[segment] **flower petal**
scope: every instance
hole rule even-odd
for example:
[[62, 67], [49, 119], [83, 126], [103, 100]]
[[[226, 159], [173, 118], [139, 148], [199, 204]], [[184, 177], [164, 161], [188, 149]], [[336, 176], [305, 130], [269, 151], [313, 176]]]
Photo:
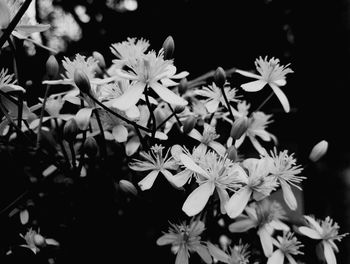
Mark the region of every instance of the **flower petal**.
[[159, 173], [159, 171], [157, 170], [153, 170], [142, 180], [138, 183], [138, 184], [142, 191], [150, 189], [153, 185], [153, 184]]
[[245, 186], [238, 191], [234, 194], [232, 196], [226, 205], [225, 210], [226, 208], [227, 213], [230, 218], [235, 218], [241, 214], [246, 206], [251, 196], [252, 192], [252, 191], [249, 187]]
[[322, 244], [323, 242], [324, 250], [324, 254], [327, 264], [335, 264], [337, 263], [335, 255], [333, 250], [331, 246], [327, 241], [323, 241]]
[[22, 34], [26, 36], [28, 36], [33, 33], [46, 31], [47, 30], [51, 27], [50, 26], [49, 24], [39, 24], [35, 25], [17, 25], [15, 30]]
[[238, 73], [246, 77], [255, 78], [255, 79], [259, 79], [262, 77], [259, 75], [255, 74], [251, 72], [240, 70], [236, 70], [236, 73]]
[[305, 215], [304, 216], [304, 217], [314, 228], [317, 232], [321, 234], [323, 231], [323, 230], [319, 223], [312, 217]]
[[75, 117], [74, 117], [77, 123], [78, 128], [81, 130], [86, 130], [89, 124], [90, 118], [92, 114], [92, 108], [82, 108], [76, 113]]
[[259, 91], [264, 88], [264, 86], [268, 83], [265, 81], [261, 80], [257, 80], [255, 81], [249, 82], [241, 85], [241, 88], [244, 90], [248, 92], [255, 92]]
[[131, 107], [125, 110], [125, 113], [129, 119], [133, 120], [139, 117], [140, 116], [140, 112], [138, 107], [136, 105], [132, 105]]
[[189, 258], [188, 253], [186, 249], [183, 245], [180, 245], [180, 248], [178, 252], [177, 251], [176, 261], [175, 259], [175, 264], [187, 264], [189, 263], [189, 259], [187, 258]]
[[212, 258], [208, 250], [204, 245], [198, 244], [199, 245], [194, 245], [193, 248], [195, 250], [205, 263], [209, 264], [212, 263]]
[[8, 5], [5, 0], [0, 0], [0, 28], [3, 29], [7, 28], [11, 20], [11, 16], [10, 9]]
[[173, 79], [181, 79], [186, 77], [190, 74], [188, 73], [190, 72], [184, 71], [181, 72], [170, 77]]
[[312, 229], [308, 227], [302, 226], [298, 228], [298, 231], [304, 235], [309, 237], [313, 239], [320, 239], [322, 238], [320, 234], [321, 233], [319, 233], [313, 229]]
[[136, 136], [132, 137], [126, 144], [125, 147], [125, 151], [127, 156], [131, 156], [132, 155], [136, 152], [140, 145], [141, 144], [138, 137]]
[[187, 183], [190, 178], [192, 174], [192, 172], [188, 170], [184, 170], [174, 175], [172, 181], [176, 187], [181, 187]]
[[212, 194], [214, 190], [215, 186], [214, 184], [210, 182], [205, 182], [207, 183], [202, 184], [195, 189], [187, 198], [184, 204], [183, 205], [182, 210], [189, 216], [193, 216], [197, 214], [202, 211], [206, 204], [209, 198]]
[[238, 233], [245, 232], [248, 230], [257, 226], [257, 222], [255, 220], [248, 218], [243, 218], [241, 219], [236, 221], [229, 225], [229, 231], [234, 233]]
[[280, 181], [283, 193], [284, 200], [291, 210], [296, 210], [297, 208], [297, 201], [294, 195], [290, 185], [284, 181], [282, 181], [284, 180]]
[[158, 238], [156, 242], [157, 245], [160, 246], [161, 246], [174, 243], [178, 238], [178, 236], [174, 234], [164, 234], [164, 235]]
[[128, 135], [128, 131], [125, 127], [124, 125], [118, 125], [114, 127], [113, 126], [112, 132], [113, 136], [116, 141], [120, 143], [122, 142], [126, 142], [127, 140]]
[[195, 139], [196, 139], [196, 140], [201, 142], [202, 138], [203, 138], [201, 134], [197, 129], [193, 128], [187, 135]]
[[270, 234], [266, 228], [265, 227], [261, 227], [258, 231], [257, 233], [258, 233], [260, 240], [265, 256], [269, 258], [272, 255], [273, 251], [273, 245], [272, 238]]
[[206, 178], [210, 178], [207, 172], [197, 165], [190, 157], [183, 153], [182, 152], [179, 156], [180, 159], [184, 166], [188, 169], [195, 172], [200, 174], [206, 177]]
[[205, 105], [205, 106], [207, 109], [209, 113], [213, 113], [217, 111], [220, 101], [216, 100], [209, 100]]
[[188, 104], [188, 102], [184, 99], [173, 92], [164, 86], [156, 82], [153, 82], [150, 86], [163, 100], [171, 104], [178, 105], [182, 105], [184, 106]]
[[289, 254], [284, 255], [286, 256], [290, 264], [298, 264], [298, 262], [296, 262], [294, 258]]
[[145, 84], [140, 82], [136, 82], [136, 83], [129, 87], [129, 89], [122, 95], [116, 99], [115, 99], [113, 103], [113, 107], [124, 111], [135, 105], [139, 100], [142, 95], [143, 92], [145, 87]]
[[229, 199], [229, 196], [226, 190], [222, 188], [218, 187], [217, 186], [216, 190], [218, 194], [220, 201], [220, 210], [222, 214], [226, 214], [225, 206]]
[[267, 264], [283, 264], [284, 262], [284, 255], [282, 251], [278, 249], [274, 252], [273, 253], [268, 259]]
[[289, 102], [286, 96], [283, 92], [277, 85], [271, 83], [269, 84], [272, 89], [278, 98], [282, 105], [285, 112], [288, 113], [290, 111], [290, 107]]
[[228, 263], [228, 261], [230, 258], [230, 256], [216, 246], [209, 242], [208, 242], [207, 246], [210, 253], [216, 260], [226, 263]]
[[166, 87], [178, 85], [178, 83], [168, 78], [163, 78], [165, 79], [161, 79], [161, 81], [162, 85], [166, 86]]
[[214, 141], [213, 141], [208, 144], [208, 145], [217, 152], [220, 156], [224, 156], [226, 151], [226, 149], [221, 143]]

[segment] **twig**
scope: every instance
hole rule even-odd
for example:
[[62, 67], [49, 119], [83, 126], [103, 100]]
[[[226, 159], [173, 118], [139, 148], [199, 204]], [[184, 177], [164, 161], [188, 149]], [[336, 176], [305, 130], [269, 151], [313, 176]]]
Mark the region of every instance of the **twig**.
[[145, 89], [145, 95], [146, 103], [151, 115], [152, 125], [152, 131], [151, 135], [152, 141], [155, 137], [155, 135], [157, 128], [156, 119], [150, 103], [149, 98], [148, 89], [148, 85]]
[[44, 114], [45, 110], [45, 107], [49, 92], [50, 86], [51, 85], [47, 84], [45, 93], [41, 110], [40, 118], [39, 120], [38, 131], [36, 144], [36, 148], [39, 148], [41, 137], [41, 131], [43, 119]]
[[269, 96], [261, 103], [255, 111], [256, 112], [260, 110], [269, 100], [274, 94], [274, 92], [271, 92]]

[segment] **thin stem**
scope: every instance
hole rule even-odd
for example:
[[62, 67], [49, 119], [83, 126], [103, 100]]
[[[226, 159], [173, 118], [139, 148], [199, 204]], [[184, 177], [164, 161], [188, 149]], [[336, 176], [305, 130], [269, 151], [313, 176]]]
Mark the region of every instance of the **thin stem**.
[[47, 84], [45, 93], [41, 110], [40, 118], [39, 120], [38, 131], [36, 144], [36, 148], [39, 148], [41, 137], [41, 131], [43, 119], [44, 114], [45, 110], [45, 107], [49, 92], [50, 88], [50, 86], [51, 85]]
[[166, 119], [161, 122], [161, 124], [160, 124], [156, 127], [156, 131], [157, 130], [160, 128], [169, 120], [174, 116], [176, 115], [175, 112], [172, 112], [172, 114], [166, 118]]
[[23, 108], [23, 96], [22, 92], [19, 92], [18, 95], [18, 109], [17, 124], [20, 130], [22, 128], [22, 124]]
[[269, 100], [274, 94], [274, 92], [271, 92], [269, 96], [261, 103], [255, 111], [256, 112], [260, 110]]
[[95, 98], [92, 95], [88, 94], [86, 95], [93, 100], [93, 101], [104, 109], [108, 112], [119, 118], [129, 124], [133, 125], [135, 128], [135, 129], [139, 128], [138, 129], [148, 132], [152, 132], [149, 129], [139, 125], [135, 122], [131, 121], [115, 112], [107, 107], [102, 103], [100, 102]]
[[[81, 148], [80, 158], [78, 166], [78, 173], [80, 174], [84, 163], [85, 155], [84, 143], [86, 139], [87, 135], [87, 130], [83, 130], [83, 135]], [[83, 108], [84, 106], [84, 101], [82, 98], [80, 101], [80, 107]], [[89, 121], [89, 128], [91, 131], [91, 125]]]
[[106, 159], [107, 156], [106, 141], [104, 134], [104, 132], [101, 120], [98, 113], [97, 109], [94, 109], [94, 113], [99, 127], [102, 139], [102, 155], [103, 159]]
[[[206, 80], [207, 79], [213, 77], [215, 73], [215, 70], [212, 70], [188, 82], [188, 86], [191, 88], [197, 85], [204, 84]], [[237, 69], [234, 67], [225, 71], [226, 76], [230, 76], [232, 73], [236, 72]]]
[[76, 156], [74, 148], [74, 144], [73, 141], [69, 141], [69, 146], [71, 154], [72, 160], [72, 166], [75, 171], [76, 168]]
[[180, 127], [182, 126], [182, 123], [177, 115], [171, 105], [171, 104], [168, 103], [168, 105], [170, 109], [174, 115], [177, 121], [177, 122]]
[[9, 46], [13, 55], [13, 69], [18, 83], [20, 84], [20, 82], [18, 70], [18, 57], [16, 51], [16, 49], [11, 37], [9, 37], [8, 40]]
[[22, 5], [17, 13], [12, 20], [9, 25], [4, 31], [1, 37], [0, 38], [0, 49], [2, 48], [5, 43], [8, 39], [12, 32], [15, 28], [24, 14], [28, 8], [32, 0], [26, 0]]
[[57, 118], [54, 118], [54, 120], [56, 128], [58, 131], [59, 138], [58, 139], [62, 153], [65, 159], [67, 164], [70, 165], [70, 161], [68, 156], [67, 151], [63, 143], [62, 136], [61, 127], [59, 126]]
[[8, 210], [19, 201], [26, 195], [30, 192], [28, 190], [24, 192], [20, 195], [13, 201], [8, 205], [0, 211], [0, 215], [1, 215]]
[[55, 50], [46, 46], [45, 46], [38, 42], [30, 38], [26, 37], [24, 39], [30, 42], [31, 42], [36, 45], [42, 48], [51, 52], [56, 55], [59, 52]]
[[156, 119], [153, 111], [149, 100], [148, 87], [148, 85], [145, 89], [145, 95], [146, 103], [151, 115], [152, 125], [152, 131], [151, 138], [154, 139], [155, 137], [156, 129], [157, 131]]

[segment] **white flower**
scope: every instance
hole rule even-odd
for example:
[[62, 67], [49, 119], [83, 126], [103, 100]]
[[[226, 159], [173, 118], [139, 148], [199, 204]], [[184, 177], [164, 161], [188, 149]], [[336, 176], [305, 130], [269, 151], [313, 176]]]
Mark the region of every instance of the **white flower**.
[[272, 255], [273, 249], [273, 242], [272, 237], [274, 230], [282, 230], [289, 231], [289, 227], [280, 220], [286, 219], [285, 212], [282, 207], [278, 202], [266, 199], [255, 203], [245, 208], [245, 211], [247, 215], [243, 214], [237, 217], [237, 219], [233, 223], [229, 225], [229, 231], [235, 233], [239, 233], [244, 232], [252, 228], [258, 228], [257, 233], [260, 239], [265, 256], [268, 257]]
[[286, 83], [286, 75], [293, 72], [289, 67], [288, 69], [289, 64], [285, 66], [280, 66], [279, 63], [280, 63], [279, 59], [271, 58], [269, 61], [266, 56], [263, 60], [260, 56], [255, 62], [255, 65], [260, 75], [254, 74], [250, 72], [239, 70], [235, 71], [247, 77], [253, 78], [258, 80], [241, 85], [244, 90], [250, 92], [255, 92], [260, 90], [264, 88], [267, 83], [270, 86], [280, 101], [286, 113], [290, 111], [290, 106], [287, 98], [280, 88], [280, 86], [284, 86]]
[[43, 237], [40, 233], [30, 228], [26, 233], [24, 236], [21, 234], [19, 235], [25, 240], [26, 244], [25, 244], [20, 245], [20, 246], [28, 248], [33, 251], [34, 254], [38, 253], [43, 246], [50, 245], [59, 246], [59, 243], [55, 240], [51, 238], [47, 238]]
[[139, 171], [150, 171], [146, 177], [138, 183], [138, 184], [143, 191], [151, 188], [155, 180], [160, 172], [164, 175], [169, 182], [172, 183], [173, 174], [168, 170], [176, 170], [178, 166], [174, 159], [172, 157], [168, 157], [169, 152], [169, 148], [164, 157], [163, 156], [163, 151], [164, 147], [160, 145], [154, 145], [148, 153], [144, 151], [140, 151], [140, 156], [144, 158], [144, 161], [135, 159], [128, 165], [132, 170]]
[[176, 68], [169, 59], [165, 61], [161, 52], [157, 57], [156, 52], [152, 51], [147, 54], [137, 59], [136, 63], [130, 67], [130, 71], [117, 70], [117, 76], [133, 81], [128, 90], [115, 102], [114, 106], [121, 110], [125, 110], [139, 101], [145, 89], [151, 88], [154, 91], [165, 101], [171, 104], [178, 105], [187, 105], [187, 101], [167, 88], [168, 86], [177, 85], [170, 79], [187, 77], [188, 72], [183, 72], [177, 75], [176, 74]]
[[244, 185], [237, 191], [233, 194], [228, 202], [225, 207], [227, 213], [230, 218], [235, 218], [241, 214], [245, 208], [249, 201], [252, 196], [255, 201], [261, 200], [270, 194], [277, 186], [276, 178], [270, 175], [271, 163], [270, 159], [263, 157], [260, 159], [250, 158], [243, 161], [242, 166], [247, 169], [249, 177], [247, 174], [243, 174], [241, 181]]
[[300, 250], [299, 252], [299, 248], [303, 246], [291, 232], [283, 232], [283, 237], [279, 236], [277, 236], [277, 240], [273, 238], [273, 243], [278, 249], [274, 251], [272, 255], [268, 258], [267, 264], [284, 264], [284, 260], [286, 257], [290, 264], [297, 264], [292, 255], [304, 254]]
[[273, 153], [271, 150], [271, 157], [272, 161], [271, 174], [276, 177], [282, 188], [284, 200], [291, 210], [296, 210], [297, 206], [297, 202], [290, 185], [294, 186], [300, 190], [302, 190], [298, 184], [300, 184], [302, 180], [307, 177], [302, 176], [298, 176], [303, 170], [300, 165], [296, 165], [296, 161], [293, 155], [288, 155], [288, 151], [286, 150], [282, 152], [281, 150], [278, 155], [275, 147]]
[[239, 240], [239, 244], [232, 247], [229, 247], [228, 250], [224, 251], [219, 248], [208, 241], [208, 248], [210, 253], [213, 257], [215, 259], [221, 262], [229, 264], [249, 264], [249, 259], [250, 253], [248, 250], [249, 246], [248, 244], [244, 244], [240, 241]]
[[[207, 98], [204, 103], [209, 113], [213, 113], [217, 111], [218, 108], [220, 103], [227, 108], [225, 100], [222, 93], [222, 91], [213, 81], [212, 85], [210, 85], [199, 90], [195, 90], [195, 94]], [[236, 96], [237, 90], [235, 89], [230, 89], [232, 88], [226, 86], [224, 89], [227, 98], [229, 102], [238, 102], [237, 95]]]
[[193, 128], [187, 135], [201, 142], [199, 146], [197, 146], [203, 148], [205, 153], [208, 146], [215, 150], [219, 155], [223, 156], [226, 150], [226, 148], [220, 143], [214, 140], [220, 137], [216, 132], [216, 128], [206, 123], [204, 123], [203, 133], [201, 134], [197, 129]]
[[177, 255], [176, 257], [175, 264], [188, 264], [189, 258], [191, 252], [195, 252], [201, 257], [204, 262], [208, 264], [212, 263], [212, 259], [209, 253], [208, 249], [201, 240], [200, 236], [203, 232], [205, 230], [205, 226], [203, 222], [199, 220], [192, 220], [188, 225], [184, 222], [179, 225], [171, 224], [168, 233], [164, 233], [157, 241], [157, 245], [161, 246], [171, 244], [172, 246], [172, 251]]
[[18, 85], [16, 85], [17, 80], [13, 80], [14, 76], [14, 74], [8, 74], [8, 69], [2, 69], [0, 72], [0, 91], [6, 93], [13, 91], [20, 91], [25, 92], [25, 89]]
[[220, 208], [222, 213], [225, 213], [225, 205], [229, 198], [227, 191], [228, 190], [232, 191], [240, 185], [238, 185], [242, 178], [246, 177], [244, 170], [240, 166], [239, 164], [231, 162], [230, 160], [225, 157], [219, 156], [214, 152], [210, 151], [203, 156], [203, 158], [196, 164], [192, 157], [182, 152], [179, 156], [182, 163], [186, 168], [195, 173], [196, 180], [199, 185], [187, 198], [183, 205], [182, 210], [189, 216], [194, 216], [203, 210], [214, 190], [216, 190], [219, 196], [221, 204]]
[[313, 147], [309, 155], [309, 159], [314, 162], [316, 162], [322, 157], [325, 155], [328, 149], [328, 142], [326, 140], [322, 140]]
[[338, 235], [339, 225], [335, 222], [329, 217], [322, 221], [316, 220], [310, 216], [304, 216], [309, 226], [302, 226], [298, 227], [298, 231], [302, 234], [316, 240], [321, 240], [321, 244], [323, 247], [323, 253], [327, 264], [337, 264], [336, 258], [334, 252], [338, 252], [339, 250], [337, 246], [334, 241], [339, 241], [349, 233]]

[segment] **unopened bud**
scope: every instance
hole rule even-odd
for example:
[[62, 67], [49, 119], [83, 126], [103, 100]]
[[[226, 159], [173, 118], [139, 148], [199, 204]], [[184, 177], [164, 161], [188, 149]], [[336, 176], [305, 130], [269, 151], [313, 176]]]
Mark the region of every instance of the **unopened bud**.
[[79, 69], [76, 69], [74, 72], [74, 81], [76, 85], [80, 90], [81, 92], [86, 94], [90, 94], [91, 90], [91, 87], [89, 79], [85, 72]]
[[237, 140], [238, 139], [247, 131], [248, 125], [248, 118], [244, 116], [244, 117], [237, 118], [234, 122], [231, 129], [230, 135], [233, 139]]
[[192, 115], [188, 117], [183, 123], [183, 132], [187, 134], [188, 133], [195, 127], [197, 120], [198, 119], [194, 116]]
[[218, 67], [215, 72], [214, 75], [214, 81], [217, 86], [222, 87], [223, 87], [226, 81], [226, 74], [222, 67]]
[[130, 193], [136, 196], [138, 192], [136, 188], [130, 181], [126, 180], [120, 180], [119, 183], [120, 189], [124, 191], [126, 193]]
[[41, 247], [39, 246], [44, 246], [45, 244], [45, 238], [41, 235], [39, 234], [35, 234], [33, 238], [33, 239], [35, 245]]
[[328, 149], [328, 142], [324, 140], [322, 140], [314, 146], [310, 153], [309, 158], [311, 161], [316, 162], [325, 155]]
[[162, 45], [164, 52], [164, 59], [168, 60], [172, 58], [173, 57], [174, 49], [175, 47], [173, 38], [170, 36], [168, 36], [163, 43], [163, 47]]
[[74, 118], [70, 118], [65, 124], [63, 130], [63, 137], [66, 141], [70, 142], [74, 141], [79, 131], [77, 123], [75, 119]]
[[237, 160], [238, 156], [236, 147], [232, 145], [232, 146], [229, 147], [226, 151], [227, 158], [234, 162], [235, 161]]
[[84, 148], [85, 153], [91, 158], [95, 157], [97, 155], [98, 151], [99, 148], [97, 143], [94, 137], [87, 137], [85, 141], [83, 146]]
[[182, 78], [178, 86], [178, 91], [180, 95], [184, 94], [184, 92], [185, 94], [188, 88], [188, 83], [187, 78], [183, 78], [183, 80]]
[[98, 65], [101, 69], [104, 69], [106, 66], [105, 60], [102, 54], [96, 51], [95, 50], [92, 54], [94, 59], [97, 61]]
[[178, 114], [184, 111], [185, 110], [185, 106], [179, 105], [177, 105], [174, 109], [175, 114]]
[[51, 54], [46, 63], [46, 70], [47, 74], [50, 79], [55, 79], [53, 78], [57, 77], [59, 71], [59, 67], [58, 63], [56, 59], [53, 55], [52, 56]]

